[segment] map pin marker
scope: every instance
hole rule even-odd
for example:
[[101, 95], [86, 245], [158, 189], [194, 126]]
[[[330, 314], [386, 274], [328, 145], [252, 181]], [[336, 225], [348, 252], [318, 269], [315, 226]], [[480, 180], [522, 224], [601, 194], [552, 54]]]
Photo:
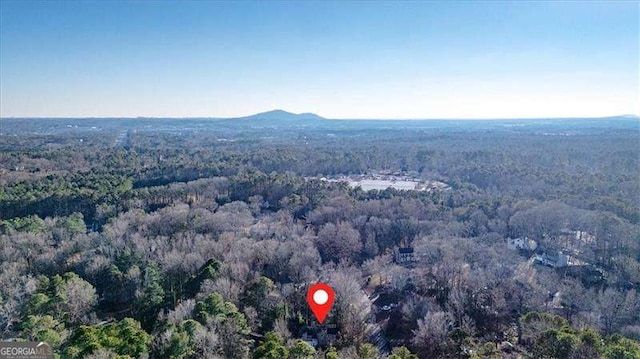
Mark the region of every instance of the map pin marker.
[[332, 307], [335, 298], [335, 294], [331, 287], [324, 283], [316, 283], [309, 288], [307, 295], [307, 301], [313, 313], [320, 324], [323, 323]]

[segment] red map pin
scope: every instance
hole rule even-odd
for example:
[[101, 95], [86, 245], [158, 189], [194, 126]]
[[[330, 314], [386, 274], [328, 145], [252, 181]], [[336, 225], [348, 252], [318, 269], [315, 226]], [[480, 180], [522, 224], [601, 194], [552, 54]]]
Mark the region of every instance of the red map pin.
[[316, 283], [309, 288], [307, 295], [307, 301], [313, 313], [321, 325], [323, 323], [332, 307], [335, 298], [335, 294], [331, 287], [324, 283]]

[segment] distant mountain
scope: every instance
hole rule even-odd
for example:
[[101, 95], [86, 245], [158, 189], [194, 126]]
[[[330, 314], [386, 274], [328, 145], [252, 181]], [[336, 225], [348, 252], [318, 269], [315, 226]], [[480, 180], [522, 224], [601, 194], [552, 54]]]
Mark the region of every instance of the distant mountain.
[[325, 118], [312, 113], [303, 113], [297, 114], [289, 112], [282, 110], [273, 110], [244, 117], [240, 117], [235, 119], [244, 120], [257, 120], [276, 121], [287, 120], [285, 121], [300, 120], [324, 120]]

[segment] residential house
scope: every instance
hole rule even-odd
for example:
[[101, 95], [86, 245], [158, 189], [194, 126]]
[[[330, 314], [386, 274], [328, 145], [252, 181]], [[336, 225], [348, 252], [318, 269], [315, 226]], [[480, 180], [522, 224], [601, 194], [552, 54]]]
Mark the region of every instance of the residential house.
[[565, 254], [560, 251], [557, 255], [550, 255], [546, 253], [541, 254], [537, 254], [533, 257], [536, 263], [548, 266], [555, 268], [567, 267], [569, 264], [569, 256]]
[[537, 243], [533, 240], [526, 237], [523, 238], [521, 237], [517, 238], [508, 238], [507, 241], [508, 247], [512, 249], [531, 250], [535, 250], [537, 247]]
[[417, 261], [416, 255], [413, 247], [400, 247], [396, 249], [395, 254], [395, 262], [398, 264], [406, 264], [411, 263]]

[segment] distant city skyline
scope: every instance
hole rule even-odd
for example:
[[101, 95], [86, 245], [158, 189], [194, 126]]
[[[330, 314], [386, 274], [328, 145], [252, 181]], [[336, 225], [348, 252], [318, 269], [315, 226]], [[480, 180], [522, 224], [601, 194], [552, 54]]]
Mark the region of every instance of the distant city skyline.
[[5, 1], [0, 2], [0, 117], [239, 117], [280, 108], [295, 113], [311, 112], [327, 118], [417, 119], [530, 118], [555, 117], [599, 117], [640, 113], [640, 2], [464, 2], [199, 2], [155, 1], [141, 2]]

